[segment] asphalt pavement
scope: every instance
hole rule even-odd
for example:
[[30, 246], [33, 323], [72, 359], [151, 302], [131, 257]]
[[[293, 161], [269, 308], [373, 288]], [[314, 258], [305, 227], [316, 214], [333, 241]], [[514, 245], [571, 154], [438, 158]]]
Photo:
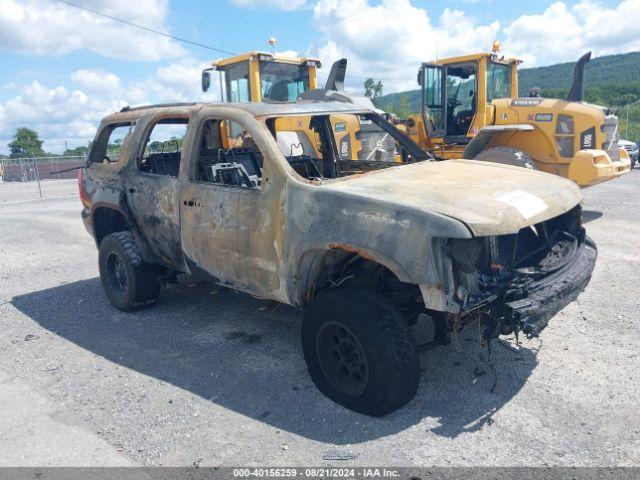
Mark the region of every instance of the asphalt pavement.
[[82, 226], [74, 182], [67, 182], [53, 198], [24, 202], [0, 185], [0, 466], [130, 465], [199, 466], [387, 465], [404, 466], [640, 466], [640, 169], [626, 176], [585, 191], [584, 212], [588, 233], [598, 244], [599, 256], [592, 281], [579, 298], [557, 315], [539, 339], [494, 342], [490, 355], [478, 345], [478, 331], [468, 330], [455, 346], [439, 347], [422, 355], [423, 376], [416, 399], [385, 418], [372, 418], [346, 410], [322, 396], [308, 378], [300, 346], [300, 313], [289, 307], [182, 278], [179, 285], [164, 289], [157, 306], [135, 313], [122, 313], [110, 307], [99, 285], [96, 247]]

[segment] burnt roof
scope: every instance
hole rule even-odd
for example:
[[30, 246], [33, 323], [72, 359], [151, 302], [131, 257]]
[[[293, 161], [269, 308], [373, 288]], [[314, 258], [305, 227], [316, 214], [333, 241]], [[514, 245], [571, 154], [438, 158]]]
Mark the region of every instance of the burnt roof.
[[254, 116], [267, 116], [294, 115], [340, 113], [357, 113], [370, 112], [370, 110], [350, 103], [340, 102], [296, 101], [298, 102], [279, 102], [269, 103], [247, 102], [203, 102], [159, 104], [140, 106], [122, 108], [115, 116], [132, 112], [138, 112], [143, 113], [147, 111], [166, 110], [180, 110], [186, 113], [192, 110], [194, 111], [205, 110], [210, 107], [215, 108], [236, 109], [245, 111]]

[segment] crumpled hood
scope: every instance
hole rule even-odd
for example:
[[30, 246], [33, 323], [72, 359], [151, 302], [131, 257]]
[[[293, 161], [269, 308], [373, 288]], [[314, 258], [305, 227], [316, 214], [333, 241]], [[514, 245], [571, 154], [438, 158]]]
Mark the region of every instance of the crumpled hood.
[[582, 196], [579, 188], [572, 182], [557, 176], [522, 168], [469, 160], [450, 160], [437, 162], [423, 162], [395, 167], [327, 182], [320, 188], [406, 207], [420, 211], [438, 213], [461, 221], [477, 236], [517, 233], [521, 229], [557, 216], [569, 210], [581, 202]]

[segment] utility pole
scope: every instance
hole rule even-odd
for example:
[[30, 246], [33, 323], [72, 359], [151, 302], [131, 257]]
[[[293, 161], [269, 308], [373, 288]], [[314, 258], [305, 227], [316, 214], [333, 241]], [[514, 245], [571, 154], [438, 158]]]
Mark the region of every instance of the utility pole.
[[34, 156], [33, 161], [34, 161], [35, 175], [38, 186], [40, 199], [41, 197], [42, 199], [42, 193], [40, 179], [37, 162], [37, 160]]
[[224, 97], [223, 86], [223, 75], [221, 69], [219, 72], [220, 96], [220, 101], [223, 102], [225, 101]]
[[629, 124], [629, 105], [627, 105], [626, 108], [626, 123], [625, 136], [625, 140], [628, 140]]

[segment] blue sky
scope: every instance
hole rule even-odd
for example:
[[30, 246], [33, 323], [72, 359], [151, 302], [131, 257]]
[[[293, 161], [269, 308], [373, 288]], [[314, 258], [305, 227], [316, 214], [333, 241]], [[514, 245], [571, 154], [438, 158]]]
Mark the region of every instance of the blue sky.
[[[268, 48], [267, 38], [276, 37], [278, 53], [320, 56], [327, 70], [331, 62], [343, 55], [349, 59], [350, 89], [360, 90], [363, 76], [383, 79], [386, 92], [414, 89], [417, 64], [433, 58], [482, 50], [495, 39], [501, 39], [504, 53], [522, 57], [529, 66], [573, 60], [587, 49], [598, 55], [640, 50], [637, 22], [640, 17], [640, 0], [562, 1], [521, 2], [494, 0], [427, 1], [423, 0], [182, 0], [73, 0], [89, 8], [214, 47], [237, 52]], [[126, 103], [215, 99], [199, 92], [199, 70], [221, 54], [163, 38], [73, 8], [53, 0], [0, 0], [0, 153], [6, 153], [6, 144], [17, 127], [23, 125], [38, 129], [49, 151], [60, 152], [66, 139], [71, 145], [87, 143], [101, 117]]]

